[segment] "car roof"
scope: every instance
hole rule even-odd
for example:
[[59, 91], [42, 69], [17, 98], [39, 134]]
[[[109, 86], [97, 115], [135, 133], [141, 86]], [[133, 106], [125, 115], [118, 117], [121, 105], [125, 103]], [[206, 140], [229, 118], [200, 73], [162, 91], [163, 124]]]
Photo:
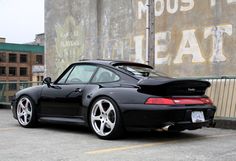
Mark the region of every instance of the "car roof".
[[134, 62], [119, 60], [113, 60], [97, 59], [82, 59], [84, 60], [80, 60], [76, 63], [91, 63], [104, 65], [111, 66], [115, 67], [113, 66], [126, 65], [137, 66], [149, 68], [154, 69], [151, 66], [144, 64]]

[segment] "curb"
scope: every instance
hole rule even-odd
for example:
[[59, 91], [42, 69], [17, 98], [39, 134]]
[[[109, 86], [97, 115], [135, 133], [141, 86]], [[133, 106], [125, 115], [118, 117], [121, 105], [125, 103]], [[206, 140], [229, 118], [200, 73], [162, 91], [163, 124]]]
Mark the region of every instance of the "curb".
[[0, 109], [11, 109], [10, 105], [0, 105]]
[[228, 129], [232, 129], [236, 130], [236, 119], [234, 118], [216, 118], [214, 119], [216, 123], [216, 127], [215, 125], [216, 128]]

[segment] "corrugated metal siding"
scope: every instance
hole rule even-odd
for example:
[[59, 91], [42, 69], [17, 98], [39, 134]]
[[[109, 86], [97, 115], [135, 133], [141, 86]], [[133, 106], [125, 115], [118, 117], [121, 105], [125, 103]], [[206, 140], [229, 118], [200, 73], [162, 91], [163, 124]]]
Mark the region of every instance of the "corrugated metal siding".
[[214, 103], [217, 107], [216, 116], [220, 117], [224, 117], [235, 118], [236, 116], [236, 77], [224, 77], [220, 78], [214, 78], [206, 79], [211, 82], [211, 86], [207, 91], [207, 95], [212, 99]]

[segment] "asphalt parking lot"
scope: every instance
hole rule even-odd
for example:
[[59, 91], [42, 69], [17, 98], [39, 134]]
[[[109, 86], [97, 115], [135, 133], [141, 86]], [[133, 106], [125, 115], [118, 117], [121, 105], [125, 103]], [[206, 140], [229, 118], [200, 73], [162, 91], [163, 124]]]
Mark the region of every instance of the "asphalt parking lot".
[[111, 160], [123, 161], [127, 160], [134, 161], [152, 160], [159, 161], [165, 160], [188, 161], [236, 161], [236, 130], [226, 130], [214, 128], [208, 128], [192, 131], [188, 131], [178, 134], [171, 134], [156, 132], [129, 132], [125, 138], [121, 140], [109, 141], [99, 139], [86, 128], [78, 126], [70, 126], [50, 124], [45, 124], [41, 125], [37, 128], [26, 129], [19, 126], [16, 120], [13, 119], [10, 109], [4, 109], [0, 108], [0, 160], [3, 161], [88, 161], [101, 161], [113, 161]]

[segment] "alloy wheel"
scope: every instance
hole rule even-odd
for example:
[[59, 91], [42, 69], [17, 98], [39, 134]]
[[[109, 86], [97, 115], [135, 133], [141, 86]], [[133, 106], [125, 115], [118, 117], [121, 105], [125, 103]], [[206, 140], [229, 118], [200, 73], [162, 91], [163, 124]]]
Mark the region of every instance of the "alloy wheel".
[[91, 120], [91, 124], [95, 132], [100, 136], [106, 136], [110, 134], [113, 130], [115, 126], [116, 120], [116, 113], [115, 109], [113, 105], [109, 100], [105, 99], [100, 99], [93, 105], [90, 118]]
[[31, 102], [28, 98], [24, 97], [22, 97], [19, 101], [17, 107], [17, 117], [20, 124], [24, 126], [28, 125], [31, 121], [32, 117], [32, 106]]

